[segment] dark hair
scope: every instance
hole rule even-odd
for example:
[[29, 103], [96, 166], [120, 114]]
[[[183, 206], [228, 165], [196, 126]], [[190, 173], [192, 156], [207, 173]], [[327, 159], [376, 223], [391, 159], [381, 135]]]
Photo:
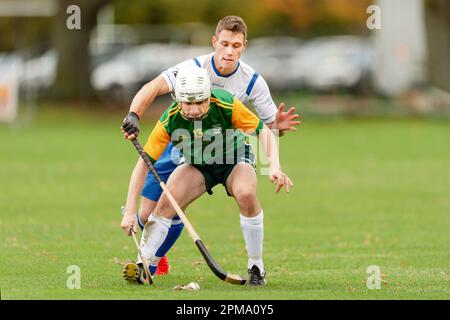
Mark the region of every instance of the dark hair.
[[248, 38], [247, 37], [247, 28], [246, 24], [242, 18], [238, 16], [226, 16], [219, 21], [216, 28], [216, 32], [215, 35], [218, 36], [218, 35], [221, 31], [225, 30], [233, 32], [241, 33], [244, 35], [244, 39]]

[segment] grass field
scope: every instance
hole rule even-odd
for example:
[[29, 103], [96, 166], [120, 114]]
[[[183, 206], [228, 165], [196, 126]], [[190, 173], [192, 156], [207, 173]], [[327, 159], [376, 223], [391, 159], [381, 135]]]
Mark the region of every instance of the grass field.
[[[407, 299], [450, 299], [450, 123], [420, 120], [321, 120], [303, 119], [302, 129], [281, 139], [282, 168], [293, 178], [295, 186], [291, 194], [276, 195], [266, 177], [259, 177], [259, 194], [265, 213], [265, 247], [264, 258], [268, 273], [268, 286], [262, 290], [230, 285], [219, 281], [210, 271], [185, 231], [168, 256], [173, 266], [169, 276], [156, 278], [157, 287], [127, 285], [121, 278], [119, 261], [135, 259], [136, 251], [131, 238], [125, 236], [119, 226], [121, 218], [119, 209], [125, 200], [129, 176], [137, 156], [131, 144], [122, 140], [119, 130], [122, 114], [104, 116], [71, 111], [61, 114], [52, 109], [39, 113], [33, 124], [14, 130], [6, 126], [0, 126], [0, 253], [0, 283], [2, 299]], [[217, 186], [213, 197], [203, 196], [187, 210], [188, 216], [215, 258], [225, 269], [233, 273], [246, 274], [246, 255], [236, 206], [233, 199], [226, 197], [223, 187]], [[66, 285], [68, 265], [79, 265], [81, 272], [81, 290], [69, 290]], [[371, 290], [366, 287], [369, 265], [379, 265], [382, 274], [381, 290]], [[197, 281], [202, 289], [197, 292], [181, 292], [172, 290], [174, 285]], [[152, 121], [143, 123], [143, 136], [150, 132]]]

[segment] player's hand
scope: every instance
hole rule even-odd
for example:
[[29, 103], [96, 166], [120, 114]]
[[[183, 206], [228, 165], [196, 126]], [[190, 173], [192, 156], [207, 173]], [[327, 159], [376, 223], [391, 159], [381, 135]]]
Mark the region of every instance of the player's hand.
[[138, 229], [138, 227], [137, 218], [134, 212], [129, 210], [125, 207], [124, 212], [124, 213], [121, 224], [121, 227], [125, 233], [129, 236], [131, 236], [131, 228], [135, 233]]
[[121, 131], [123, 134], [125, 139], [132, 140], [133, 140], [138, 137], [139, 131], [139, 116], [134, 112], [130, 112], [124, 119], [121, 127]]
[[286, 131], [296, 131], [296, 126], [300, 124], [301, 122], [297, 120], [300, 116], [294, 112], [296, 111], [295, 107], [291, 107], [287, 112], [284, 112], [285, 104], [282, 102], [279, 106], [276, 116], [275, 121], [275, 128], [279, 130], [281, 134], [282, 133]]
[[276, 188], [275, 192], [277, 193], [282, 189], [283, 185], [288, 193], [289, 193], [291, 188], [293, 187], [293, 184], [290, 178], [278, 168], [274, 168], [276, 169], [270, 169], [269, 173], [269, 177], [270, 181], [274, 184], [276, 184]]

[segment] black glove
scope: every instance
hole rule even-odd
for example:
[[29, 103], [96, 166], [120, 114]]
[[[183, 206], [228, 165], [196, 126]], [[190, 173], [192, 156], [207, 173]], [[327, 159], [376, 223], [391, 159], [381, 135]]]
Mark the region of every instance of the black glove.
[[133, 134], [137, 137], [139, 133], [139, 117], [135, 112], [131, 112], [124, 118], [123, 122], [122, 127], [129, 135]]

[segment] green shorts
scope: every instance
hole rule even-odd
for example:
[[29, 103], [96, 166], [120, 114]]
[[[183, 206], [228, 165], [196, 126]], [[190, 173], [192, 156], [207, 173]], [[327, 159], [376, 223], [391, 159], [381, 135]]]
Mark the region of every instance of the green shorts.
[[196, 165], [192, 165], [196, 168], [201, 172], [205, 179], [205, 184], [206, 190], [211, 196], [213, 193], [212, 188], [220, 183], [225, 187], [228, 196], [231, 196], [226, 187], [226, 182], [233, 169], [237, 164], [242, 163], [250, 163], [255, 169], [255, 157], [251, 150], [251, 145], [247, 144], [244, 144], [245, 151], [242, 157], [241, 156], [238, 160], [235, 156], [235, 161], [231, 164], [216, 164]]

